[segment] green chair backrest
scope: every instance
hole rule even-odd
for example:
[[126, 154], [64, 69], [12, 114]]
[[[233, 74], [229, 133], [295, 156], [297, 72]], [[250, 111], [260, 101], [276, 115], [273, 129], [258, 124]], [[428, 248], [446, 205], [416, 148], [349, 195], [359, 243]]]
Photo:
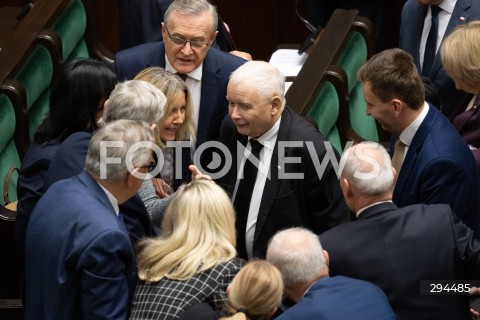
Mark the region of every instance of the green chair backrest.
[[[12, 171], [15, 168], [20, 168], [21, 161], [15, 144], [13, 139], [16, 125], [16, 119], [13, 106], [9, 98], [5, 94], [0, 94], [0, 126], [1, 130], [0, 139], [0, 192], [2, 192], [2, 196], [0, 200], [0, 205], [4, 207], [7, 203], [3, 193], [5, 186], [7, 191], [10, 202], [13, 202], [17, 200], [17, 189], [18, 171]], [[12, 170], [10, 178], [7, 177], [10, 171]]]
[[339, 110], [339, 99], [335, 86], [329, 81], [325, 81], [315, 99], [307, 115], [317, 123], [319, 130], [338, 152], [341, 154], [343, 150], [337, 126], [336, 126]]
[[87, 48], [84, 38], [87, 22], [87, 18], [85, 8], [81, 0], [72, 0], [53, 24], [52, 29], [58, 33], [62, 41], [62, 46], [63, 60], [65, 61], [72, 58], [88, 58], [89, 54]]
[[49, 110], [49, 106], [50, 86], [52, 82], [54, 68], [52, 59], [47, 49], [41, 45], [37, 45], [28, 58], [14, 77], [14, 79], [19, 81], [24, 86], [26, 94], [26, 111], [28, 115], [28, 124], [30, 141], [32, 141], [36, 130], [45, 117]]
[[366, 41], [362, 35], [358, 32], [354, 30], [351, 34], [345, 46], [336, 61], [339, 66], [343, 68], [347, 76], [348, 84], [349, 100], [350, 122], [352, 129], [363, 139], [371, 141], [379, 141], [376, 123], [372, 117], [366, 115], [366, 104], [363, 96], [362, 83], [358, 81], [356, 76], [359, 69], [368, 60], [368, 53]]

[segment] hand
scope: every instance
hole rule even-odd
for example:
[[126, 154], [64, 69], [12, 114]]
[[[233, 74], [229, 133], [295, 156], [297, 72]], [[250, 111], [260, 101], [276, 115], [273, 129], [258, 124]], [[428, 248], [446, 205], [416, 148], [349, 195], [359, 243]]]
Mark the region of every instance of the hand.
[[203, 175], [198, 169], [195, 165], [191, 165], [190, 164], [189, 169], [192, 173], [192, 181], [201, 180], [201, 179], [210, 181], [214, 182], [211, 177], [207, 175]]

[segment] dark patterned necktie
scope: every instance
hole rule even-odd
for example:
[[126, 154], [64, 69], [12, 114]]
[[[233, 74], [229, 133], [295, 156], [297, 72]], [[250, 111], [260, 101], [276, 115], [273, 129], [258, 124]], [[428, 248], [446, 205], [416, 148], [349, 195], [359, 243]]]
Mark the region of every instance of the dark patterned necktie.
[[263, 147], [263, 145], [256, 140], [252, 139], [249, 142], [251, 146], [251, 154], [245, 161], [243, 172], [243, 179], [240, 180], [235, 197], [234, 206], [236, 210], [237, 249], [239, 256], [244, 259], [248, 259], [245, 243], [246, 226], [247, 224], [249, 209], [252, 195], [258, 171], [257, 167], [252, 162], [252, 156], [259, 159], [260, 152]]
[[184, 81], [187, 79], [188, 75], [186, 74], [182, 74], [177, 72], [176, 74]]

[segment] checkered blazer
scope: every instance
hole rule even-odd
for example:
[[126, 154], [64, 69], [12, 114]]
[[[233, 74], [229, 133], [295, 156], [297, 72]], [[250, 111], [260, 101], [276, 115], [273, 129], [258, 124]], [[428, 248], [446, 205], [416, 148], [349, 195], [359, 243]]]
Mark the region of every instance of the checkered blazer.
[[196, 274], [187, 280], [175, 280], [164, 278], [157, 282], [150, 282], [140, 281], [137, 285], [132, 306], [130, 320], [137, 320], [157, 319], [161, 320], [174, 319], [179, 319], [178, 314], [187, 309], [194, 304], [202, 302], [210, 304], [214, 308], [218, 310], [222, 308], [226, 298], [226, 288], [236, 274], [240, 269], [242, 265], [242, 260], [238, 259], [234, 259], [227, 262], [221, 263], [206, 271]]

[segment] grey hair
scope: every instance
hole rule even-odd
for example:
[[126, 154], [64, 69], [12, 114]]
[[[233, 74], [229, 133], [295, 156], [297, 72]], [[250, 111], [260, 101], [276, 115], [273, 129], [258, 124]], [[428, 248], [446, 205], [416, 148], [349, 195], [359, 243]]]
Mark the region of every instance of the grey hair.
[[130, 80], [117, 84], [111, 93], [107, 103], [106, 109], [102, 118], [103, 124], [113, 121], [123, 119], [144, 121], [149, 124], [158, 123], [162, 117], [164, 112], [164, 107], [167, 101], [165, 96], [162, 91], [157, 88], [152, 84], [145, 81], [137, 80]]
[[270, 241], [267, 251], [266, 260], [271, 263], [280, 270], [286, 288], [293, 288], [298, 285], [303, 284], [313, 279], [326, 268], [328, 268], [321, 244], [317, 235], [304, 228], [296, 227], [277, 232]]
[[233, 84], [246, 83], [253, 83], [255, 86], [258, 94], [268, 99], [275, 95], [279, 96], [282, 104], [282, 110], [286, 103], [285, 96], [285, 78], [278, 68], [268, 62], [262, 61], [248, 61], [233, 72], [230, 77], [229, 83]]
[[[107, 124], [96, 132], [93, 136], [90, 142], [86, 160], [85, 170], [95, 177], [112, 181], [117, 181], [125, 177], [129, 170], [127, 166], [127, 161], [131, 161], [135, 168], [149, 164], [152, 157], [152, 150], [149, 146], [153, 145], [155, 141], [154, 132], [146, 122], [130, 120], [118, 120]], [[144, 145], [141, 147], [137, 147], [139, 142]], [[130, 150], [135, 143], [137, 148]], [[113, 161], [113, 159], [121, 159], [118, 161]]]
[[369, 141], [365, 141], [347, 149], [343, 154], [340, 161], [340, 168], [344, 167], [341, 176], [347, 179], [351, 186], [356, 190], [365, 195], [374, 196], [383, 195], [392, 191], [395, 183], [395, 177], [393, 173], [390, 157], [384, 147], [378, 143]]
[[174, 12], [189, 16], [198, 15], [206, 11], [209, 11], [212, 17], [212, 21], [211, 32], [212, 36], [218, 27], [218, 14], [215, 6], [206, 0], [174, 0], [167, 9], [164, 16], [164, 24], [169, 26], [170, 15]]

